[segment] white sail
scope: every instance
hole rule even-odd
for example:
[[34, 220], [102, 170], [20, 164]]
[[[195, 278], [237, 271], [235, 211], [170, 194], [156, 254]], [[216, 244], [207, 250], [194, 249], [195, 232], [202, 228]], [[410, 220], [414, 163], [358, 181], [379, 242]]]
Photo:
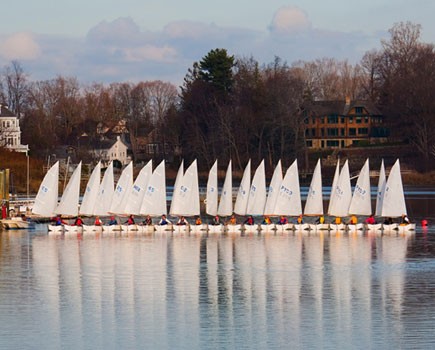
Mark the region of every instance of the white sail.
[[114, 190], [113, 162], [110, 163], [105, 172], [99, 188], [94, 208], [94, 215], [105, 216], [109, 215], [109, 211]]
[[199, 191], [198, 180], [197, 163], [195, 159], [185, 173], [179, 182], [179, 188], [177, 193], [175, 197], [172, 199], [176, 201], [173, 206], [176, 211], [171, 213], [171, 215], [184, 216], [191, 216], [200, 215], [200, 210]]
[[232, 215], [233, 211], [232, 185], [232, 164], [230, 159], [228, 166], [222, 190], [218, 209], [217, 214], [221, 216], [228, 216]]
[[311, 182], [306, 201], [304, 211], [304, 215], [323, 215], [324, 211], [323, 210], [323, 199], [322, 186], [321, 167], [320, 158], [316, 165]]
[[101, 172], [101, 162], [98, 162], [92, 172], [87, 184], [83, 197], [79, 210], [80, 214], [87, 215], [93, 215], [93, 210], [97, 197], [100, 184]]
[[378, 183], [377, 192], [376, 208], [375, 213], [376, 216], [381, 216], [382, 214], [382, 208], [383, 196], [385, 191], [386, 179], [384, 163], [382, 159], [380, 170]]
[[206, 213], [209, 215], [214, 216], [217, 214], [218, 206], [218, 188], [217, 165], [217, 160], [216, 160], [209, 172], [206, 193]]
[[58, 189], [59, 167], [59, 162], [57, 162], [49, 169], [40, 185], [38, 192], [35, 198], [35, 202], [32, 210], [33, 214], [39, 215], [45, 217], [50, 217], [55, 215], [55, 210], [57, 205], [58, 197]]
[[124, 209], [126, 204], [125, 199], [126, 194], [131, 190], [133, 183], [133, 162], [130, 162], [127, 167], [124, 168], [114, 190], [109, 211], [110, 213], [121, 214], [125, 213]]
[[182, 179], [184, 175], [184, 160], [182, 160], [178, 171], [177, 174], [174, 185], [172, 194], [172, 198], [170, 208], [170, 215], [177, 215], [177, 214], [180, 210], [180, 208], [175, 207], [180, 204], [180, 202], [177, 197], [179, 196]]
[[302, 214], [302, 209], [300, 192], [299, 179], [297, 160], [295, 160], [292, 164], [287, 170], [278, 192], [278, 196], [275, 207], [274, 212], [276, 215], [295, 216]]
[[145, 215], [158, 216], [167, 214], [166, 184], [165, 177], [165, 161], [163, 160], [157, 167], [153, 172], [147, 185], [142, 204], [140, 211], [140, 215]]
[[348, 163], [347, 159], [341, 171], [338, 179], [337, 184], [332, 190], [332, 194], [331, 198], [332, 206], [328, 214], [332, 216], [342, 217], [348, 215], [348, 211], [350, 203], [352, 197], [352, 193]]
[[399, 159], [398, 158], [390, 171], [385, 187], [382, 206], [382, 217], [399, 217], [404, 214], [407, 215], [406, 205], [405, 200], [402, 182]]
[[141, 206], [143, 201], [144, 194], [149, 180], [152, 174], [152, 160], [149, 160], [147, 164], [143, 166], [136, 179], [131, 189], [127, 195], [126, 206], [125, 204], [124, 210], [126, 214], [130, 214], [139, 215]]
[[57, 215], [58, 214], [74, 216], [78, 216], [78, 209], [80, 192], [81, 170], [81, 161], [74, 171], [67, 185], [59, 203], [55, 211]]
[[372, 215], [371, 196], [370, 182], [369, 163], [369, 159], [367, 159], [362, 168], [358, 177], [358, 179], [354, 189], [353, 195], [350, 203], [349, 210], [349, 214], [360, 215]]
[[256, 216], [263, 215], [266, 202], [266, 186], [265, 173], [264, 160], [262, 160], [260, 164], [257, 168], [252, 181], [249, 194], [247, 208], [247, 214]]
[[251, 165], [251, 160], [249, 160], [244, 171], [243, 175], [238, 191], [234, 208], [234, 212], [239, 215], [246, 215], [250, 188]]
[[276, 215], [274, 212], [276, 201], [278, 197], [278, 191], [283, 179], [282, 170], [281, 160], [279, 160], [275, 168], [269, 187], [264, 213], [266, 215]]
[[331, 188], [330, 197], [328, 208], [328, 214], [331, 210], [332, 206], [333, 194], [333, 190], [336, 188], [338, 181], [340, 173], [340, 162], [338, 158], [335, 171]]

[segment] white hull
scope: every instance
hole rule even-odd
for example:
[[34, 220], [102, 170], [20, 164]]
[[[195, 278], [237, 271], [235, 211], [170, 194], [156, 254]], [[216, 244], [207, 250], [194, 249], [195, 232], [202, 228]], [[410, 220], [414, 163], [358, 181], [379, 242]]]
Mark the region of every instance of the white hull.
[[293, 224], [276, 224], [275, 226], [277, 234], [278, 233], [282, 233], [289, 232], [291, 230], [293, 230]]
[[103, 228], [100, 224], [99, 226], [95, 225], [83, 225], [83, 233], [101, 233], [103, 229]]
[[378, 224], [367, 224], [367, 229], [368, 231], [377, 232], [381, 232], [382, 230], [382, 224], [380, 223]]
[[309, 228], [311, 232], [315, 232], [328, 231], [329, 229], [329, 224], [322, 223], [324, 224], [309, 224]]
[[386, 234], [397, 233], [398, 225], [397, 223], [392, 223], [394, 224], [383, 224], [383, 233]]
[[62, 234], [63, 232], [63, 226], [61, 225], [50, 225], [49, 223], [48, 228], [49, 234]]
[[121, 226], [119, 225], [104, 225], [103, 228], [103, 232], [106, 233], [110, 233], [121, 232]]
[[295, 232], [308, 233], [310, 228], [309, 225], [310, 224], [294, 224], [294, 228]]
[[256, 224], [252, 225], [244, 224], [243, 227], [245, 233], [254, 233], [258, 231], [258, 225]]
[[189, 226], [187, 225], [173, 225], [173, 232], [176, 233], [180, 233], [178, 234], [185, 233], [189, 232]]
[[81, 226], [68, 225], [64, 225], [64, 233], [67, 234], [73, 234], [82, 233], [83, 231], [83, 227]]
[[364, 224], [362, 223], [358, 223], [356, 224], [348, 224], [347, 227], [348, 232], [354, 232], [363, 231], [364, 227]]
[[261, 232], [263, 233], [274, 232], [276, 230], [275, 225], [276, 224], [261, 224], [260, 227]]
[[34, 228], [34, 224], [31, 222], [22, 220], [20, 216], [15, 218], [7, 219], [0, 220], [1, 224], [2, 225], [4, 229], [10, 230], [21, 229], [27, 229]]
[[208, 225], [208, 232], [211, 233], [222, 233], [224, 230], [224, 226], [222, 225]]
[[398, 232], [401, 233], [415, 233], [415, 224], [409, 224], [405, 225], [398, 225]]
[[330, 230], [336, 232], [340, 231], [344, 231], [346, 229], [346, 225], [342, 223], [340, 224], [329, 224], [329, 226]]
[[140, 233], [153, 233], [155, 229], [154, 226], [155, 225], [136, 225], [137, 232]]
[[154, 225], [156, 233], [165, 233], [172, 232], [172, 225]]
[[190, 229], [191, 233], [205, 233], [207, 230], [207, 226], [205, 224], [202, 224], [198, 225], [190, 225]]
[[237, 224], [233, 225], [232, 224], [228, 224], [227, 227], [227, 232], [232, 233], [240, 233], [242, 229], [242, 225], [241, 224]]

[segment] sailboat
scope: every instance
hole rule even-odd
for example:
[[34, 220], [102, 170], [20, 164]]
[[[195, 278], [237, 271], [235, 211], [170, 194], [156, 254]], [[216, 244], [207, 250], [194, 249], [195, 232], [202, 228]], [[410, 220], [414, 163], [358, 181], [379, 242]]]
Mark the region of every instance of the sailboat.
[[336, 187], [340, 174], [340, 161], [338, 158], [336, 168], [334, 174], [333, 180], [330, 192], [330, 198], [328, 208], [328, 213], [330, 212], [332, 207], [334, 196], [333, 197], [334, 190]]
[[[151, 160], [144, 166], [143, 166], [132, 186], [130, 190], [126, 195], [126, 204], [123, 211], [127, 214], [140, 215], [140, 211], [143, 200], [144, 194], [149, 180], [152, 174], [152, 160]], [[150, 225], [148, 226], [140, 225], [136, 225], [136, 230], [139, 232], [154, 232], [154, 226]]]
[[[217, 213], [217, 215], [225, 217], [231, 216], [233, 212], [233, 208], [232, 185], [232, 163], [230, 159], [228, 165], [224, 182], [222, 189], [219, 203]], [[209, 233], [220, 233], [223, 229], [223, 225], [209, 225], [208, 227]]]
[[[341, 170], [335, 187], [331, 189], [332, 193], [331, 194], [329, 211], [328, 214], [332, 216], [339, 217], [343, 217], [348, 215], [348, 211], [352, 195], [349, 170], [347, 159]], [[335, 231], [340, 231], [345, 229], [345, 223], [341, 223], [339, 224], [330, 224], [331, 229]]]
[[[384, 192], [385, 191], [386, 179], [384, 163], [382, 159], [380, 169], [377, 190], [376, 203], [375, 216], [379, 218], [382, 214], [382, 204]], [[382, 223], [379, 223], [375, 224], [368, 224], [366, 228], [370, 231], [377, 232], [381, 232], [382, 230]]]
[[[180, 173], [180, 178], [177, 176], [176, 186], [173, 198], [171, 204], [171, 210], [170, 214], [174, 216], [182, 216], [191, 217], [200, 215], [200, 208], [199, 191], [198, 180], [197, 163], [195, 159], [184, 174]], [[174, 231], [178, 233], [186, 232], [188, 228], [185, 224], [180, 226], [174, 225]]]
[[[141, 206], [140, 213], [142, 215], [149, 215], [154, 217], [167, 214], [166, 184], [165, 173], [165, 161], [163, 160], [156, 168], [153, 172], [149, 180], [143, 197], [143, 201]], [[168, 229], [168, 226], [155, 225], [154, 227], [158, 233], [161, 233], [167, 229]]]
[[[92, 216], [100, 184], [101, 170], [101, 162], [98, 162], [94, 168], [88, 181], [79, 210], [80, 215], [85, 215]], [[102, 226], [88, 225], [83, 224], [83, 232], [92, 232], [102, 230]]]
[[[397, 159], [391, 170], [386, 183], [382, 203], [382, 209], [381, 213], [382, 217], [400, 217], [407, 214], [404, 192], [402, 183], [399, 159]], [[383, 224], [383, 228], [384, 232], [389, 232], [394, 229], [398, 228], [400, 232], [409, 232], [415, 230], [415, 224], [399, 225], [396, 224], [388, 225]]]
[[[321, 174], [321, 164], [319, 159], [316, 165], [311, 182], [307, 195], [304, 211], [304, 216], [323, 216], [324, 213], [323, 206], [322, 179]], [[329, 225], [325, 223], [320, 223], [316, 224], [309, 224], [310, 231], [328, 230]]]
[[[79, 198], [80, 192], [81, 170], [81, 161], [74, 171], [67, 185], [59, 203], [55, 211], [57, 215], [73, 216], [77, 216], [79, 211]], [[65, 233], [74, 233], [81, 232], [83, 228], [80, 226], [68, 225], [64, 225]]]
[[[217, 159], [209, 171], [206, 192], [206, 214], [212, 216], [216, 216], [218, 212], [218, 188], [217, 165]], [[214, 232], [221, 232], [222, 225], [208, 225], [208, 230]]]
[[[370, 177], [369, 166], [369, 160], [367, 159], [362, 168], [358, 177], [351, 200], [349, 207], [348, 215], [359, 215], [368, 216], [372, 214], [371, 199]], [[364, 226], [363, 223], [358, 223], [356, 224], [348, 224], [348, 229], [350, 232], [354, 232], [358, 230], [363, 230]]]
[[[276, 202], [274, 211], [276, 215], [289, 216], [298, 216], [302, 214], [302, 209], [300, 191], [298, 169], [297, 162], [297, 158], [287, 170], [278, 192], [278, 197]], [[308, 226], [304, 227], [298, 225], [298, 229], [308, 229]], [[290, 225], [290, 230], [295, 226]], [[277, 225], [277, 230], [279, 227]]]
[[[44, 177], [41, 183], [37, 194], [35, 200], [32, 210], [32, 214], [38, 215], [42, 217], [53, 217], [55, 214], [55, 210], [57, 205], [58, 199], [58, 189], [59, 167], [59, 162], [56, 162], [48, 171]], [[61, 233], [63, 229], [61, 226], [48, 225], [48, 230], [54, 233]]]
[[[251, 179], [250, 181], [251, 173], [251, 160], [249, 160], [245, 168], [240, 185], [239, 186], [235, 203], [234, 208], [234, 213], [245, 217], [247, 208], [249, 196], [250, 187]], [[233, 224], [228, 224], [226, 229], [230, 232], [240, 232], [242, 227], [240, 224], [231, 225]]]
[[[283, 180], [281, 160], [279, 160], [275, 168], [269, 187], [264, 212], [264, 216], [276, 216], [274, 211], [279, 192], [278, 191]], [[260, 224], [261, 231], [265, 232], [269, 232], [275, 229], [275, 224]]]
[[[262, 216], [264, 213], [264, 209], [266, 202], [266, 186], [265, 173], [264, 160], [262, 160], [260, 164], [257, 168], [254, 174], [250, 188], [248, 200], [246, 214], [253, 216]], [[251, 225], [245, 224], [244, 227], [245, 232], [253, 232], [257, 231], [259, 226], [257, 224]]]

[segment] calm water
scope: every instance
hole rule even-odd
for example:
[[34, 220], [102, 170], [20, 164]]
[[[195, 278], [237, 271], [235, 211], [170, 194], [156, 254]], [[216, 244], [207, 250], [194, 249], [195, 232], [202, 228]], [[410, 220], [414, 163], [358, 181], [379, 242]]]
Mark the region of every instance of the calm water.
[[434, 196], [418, 196], [408, 201], [415, 220], [425, 216], [433, 226], [423, 232], [420, 226], [414, 235], [297, 234], [211, 235], [168, 235], [135, 234], [129, 235], [47, 236], [45, 226], [39, 224], [36, 231], [3, 231], [0, 238], [0, 349], [311, 349], [315, 348], [332, 349], [424, 349], [435, 348], [434, 324], [435, 320], [435, 209]]

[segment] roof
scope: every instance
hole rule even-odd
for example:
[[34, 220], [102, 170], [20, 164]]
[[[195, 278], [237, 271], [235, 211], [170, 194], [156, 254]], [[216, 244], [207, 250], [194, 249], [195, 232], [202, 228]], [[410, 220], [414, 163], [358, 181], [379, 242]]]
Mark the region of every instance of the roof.
[[16, 116], [13, 112], [8, 109], [7, 105], [3, 104], [0, 104], [0, 118], [4, 117], [8, 117], [8, 118], [12, 117], [16, 117]]
[[369, 101], [361, 100], [355, 100], [346, 105], [346, 101], [313, 101], [309, 102], [304, 105], [305, 109], [309, 111], [313, 114], [318, 116], [325, 115], [331, 115], [335, 114], [340, 115], [348, 115], [351, 109], [357, 107], [362, 107], [367, 110], [370, 115], [381, 115], [380, 111], [376, 108], [374, 104]]

